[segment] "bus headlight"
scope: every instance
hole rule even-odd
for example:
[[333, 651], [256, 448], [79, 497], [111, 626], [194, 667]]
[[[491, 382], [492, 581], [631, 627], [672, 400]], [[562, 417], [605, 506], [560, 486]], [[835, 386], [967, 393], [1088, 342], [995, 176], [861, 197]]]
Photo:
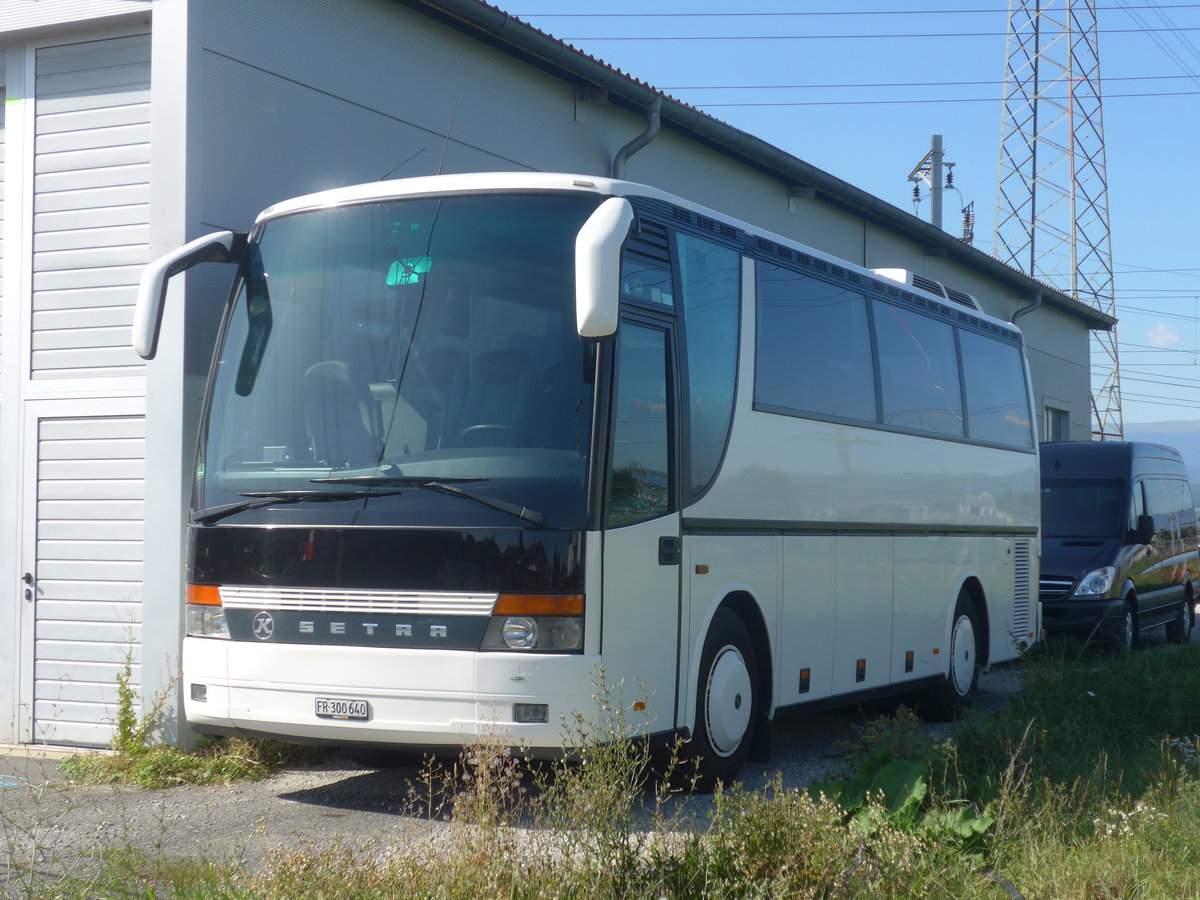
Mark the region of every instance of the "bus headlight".
[[199, 606], [189, 605], [186, 610], [186, 635], [193, 636], [229, 639], [230, 635], [222, 607]]
[[221, 601], [219, 587], [215, 585], [206, 585], [188, 584], [186, 590], [185, 623], [186, 635], [190, 636], [229, 639], [230, 635]]
[[481, 650], [504, 650], [554, 652], [581, 652], [583, 647], [583, 595], [524, 595], [502, 594], [498, 599], [480, 646]]
[[1090, 572], [1082, 578], [1073, 595], [1077, 597], [1102, 597], [1107, 595], [1111, 590], [1116, 573], [1116, 567], [1106, 566]]
[[502, 631], [504, 644], [511, 649], [528, 649], [536, 646], [538, 638], [538, 625], [536, 620], [528, 617], [514, 616], [503, 620]]

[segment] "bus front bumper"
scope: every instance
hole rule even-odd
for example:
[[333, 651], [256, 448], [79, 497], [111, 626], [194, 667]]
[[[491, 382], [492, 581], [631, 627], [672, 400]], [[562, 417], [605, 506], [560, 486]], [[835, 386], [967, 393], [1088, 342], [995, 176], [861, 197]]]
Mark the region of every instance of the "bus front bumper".
[[[573, 744], [571, 727], [577, 720], [604, 721], [596, 700], [600, 668], [598, 656], [528, 654], [291, 645], [271, 645], [188, 637], [183, 648], [184, 709], [187, 722], [199, 733], [268, 736], [298, 742], [392, 745], [399, 749], [442, 750], [482, 742], [527, 749], [534, 755], [552, 755]], [[526, 718], [544, 704], [544, 722], [516, 721], [519, 704]]]

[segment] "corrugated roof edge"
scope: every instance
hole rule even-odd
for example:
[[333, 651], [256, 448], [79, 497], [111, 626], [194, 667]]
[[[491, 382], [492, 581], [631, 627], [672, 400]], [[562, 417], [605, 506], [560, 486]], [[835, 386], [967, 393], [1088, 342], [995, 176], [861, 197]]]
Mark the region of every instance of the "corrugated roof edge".
[[1084, 319], [1092, 330], [1111, 330], [1117, 319], [977, 249], [909, 213], [806, 162], [765, 141], [717, 119], [596, 58], [482, 0], [395, 0], [553, 73], [585, 85], [608, 91], [610, 99], [639, 112], [655, 97], [662, 97], [662, 122], [741, 161], [796, 186], [815, 189], [828, 202], [907, 235], [928, 248], [945, 252], [946, 257], [977, 269], [1015, 289], [1021, 296], [1030, 298], [1040, 290], [1044, 302]]

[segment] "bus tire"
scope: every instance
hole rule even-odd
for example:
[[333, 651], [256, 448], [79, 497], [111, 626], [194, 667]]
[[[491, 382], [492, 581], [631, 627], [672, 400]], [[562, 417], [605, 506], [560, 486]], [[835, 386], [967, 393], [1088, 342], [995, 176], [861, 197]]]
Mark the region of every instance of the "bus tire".
[[918, 705], [922, 717], [935, 721], [953, 721], [959, 718], [973, 702], [980, 672], [982, 656], [978, 646], [980, 631], [974, 603], [969, 593], [962, 589], [957, 599], [950, 632], [949, 664], [945, 679], [925, 692]]
[[746, 760], [759, 716], [760, 696], [757, 680], [756, 654], [750, 635], [741, 617], [722, 607], [714, 616], [704, 642], [699, 670], [694, 733], [691, 738], [689, 755], [695, 762], [695, 789], [704, 792], [713, 791], [718, 781], [729, 781], [737, 775]]

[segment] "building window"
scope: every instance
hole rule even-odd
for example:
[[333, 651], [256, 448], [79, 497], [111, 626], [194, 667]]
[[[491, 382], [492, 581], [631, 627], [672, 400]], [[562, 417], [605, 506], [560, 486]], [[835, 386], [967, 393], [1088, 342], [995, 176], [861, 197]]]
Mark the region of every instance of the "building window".
[[1070, 439], [1070, 415], [1069, 411], [1052, 407], [1046, 405], [1045, 410], [1043, 441], [1066, 441]]

